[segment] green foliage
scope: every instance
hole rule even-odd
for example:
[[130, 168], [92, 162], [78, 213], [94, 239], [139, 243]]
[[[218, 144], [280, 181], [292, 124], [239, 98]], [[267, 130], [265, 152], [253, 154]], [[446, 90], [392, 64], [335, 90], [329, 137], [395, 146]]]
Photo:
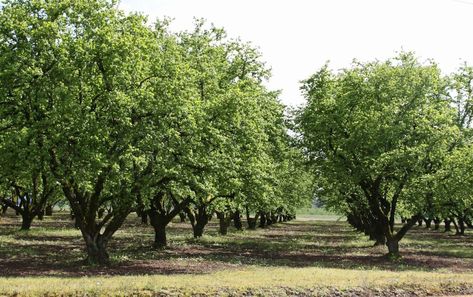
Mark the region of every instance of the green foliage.
[[[372, 217], [372, 225], [382, 225], [388, 242], [392, 235], [394, 219], [398, 209], [405, 216], [419, 215], [427, 205], [426, 197], [430, 188], [424, 183], [442, 162], [447, 155], [450, 147], [461, 136], [455, 121], [455, 111], [448, 103], [446, 83], [435, 64], [420, 64], [411, 53], [401, 53], [398, 57], [384, 62], [356, 63], [350, 68], [334, 73], [326, 66], [304, 82], [302, 88], [308, 101], [306, 106], [297, 114], [296, 127], [301, 136], [301, 141], [312, 164], [319, 184], [318, 196], [332, 209], [343, 212]], [[400, 240], [404, 231], [393, 238]]]
[[[0, 12], [0, 90], [3, 95], [0, 102], [0, 182], [3, 192], [7, 193], [13, 182], [25, 188], [25, 193], [60, 189], [68, 201], [86, 241], [89, 256], [103, 249], [129, 213], [134, 210], [144, 213], [157, 209], [169, 221], [182, 208], [190, 203], [197, 208], [203, 205], [210, 216], [215, 210], [233, 211], [245, 205], [259, 211], [291, 212], [311, 199], [311, 178], [306, 174], [302, 155], [291, 145], [284, 122], [284, 107], [277, 99], [278, 93], [267, 90], [262, 83], [270, 74], [258, 51], [249, 44], [227, 38], [225, 31], [198, 20], [192, 32], [171, 33], [167, 27], [168, 20], [160, 21], [150, 28], [145, 17], [137, 14], [126, 15], [118, 9], [115, 1], [28, 0], [24, 1], [6, 1]], [[35, 180], [41, 178], [49, 183], [37, 186]]]

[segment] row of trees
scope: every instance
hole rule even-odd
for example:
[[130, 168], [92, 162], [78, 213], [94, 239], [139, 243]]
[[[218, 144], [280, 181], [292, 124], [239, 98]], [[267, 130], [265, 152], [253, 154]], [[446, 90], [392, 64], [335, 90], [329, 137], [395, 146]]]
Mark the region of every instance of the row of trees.
[[278, 93], [269, 91], [262, 84], [269, 76], [269, 70], [261, 61], [259, 52], [249, 44], [227, 38], [224, 31], [198, 21], [193, 32], [170, 33], [167, 21], [158, 21], [151, 27], [144, 16], [136, 14], [127, 15], [117, 9], [117, 3], [104, 0], [35, 0], [19, 1], [11, 0], [4, 3], [0, 16], [0, 198], [3, 204], [15, 209], [23, 218], [22, 229], [29, 229], [32, 220], [58, 201], [66, 199], [84, 239], [89, 263], [107, 264], [108, 260], [107, 245], [130, 213], [135, 211], [144, 218], [148, 218], [155, 231], [155, 246], [166, 246], [166, 227], [177, 214], [186, 213], [192, 224], [195, 236], [201, 236], [210, 217], [216, 213], [222, 222], [228, 222], [230, 217], [237, 218], [244, 211], [250, 224], [257, 221], [253, 214], [273, 219], [293, 214], [295, 208], [311, 200], [311, 176], [304, 170], [302, 153], [291, 145], [284, 118], [284, 108], [277, 99]]
[[[295, 129], [298, 133], [300, 143], [305, 149], [317, 182], [317, 195], [329, 208], [345, 213], [350, 224], [367, 235], [378, 244], [387, 245], [390, 257], [399, 257], [399, 242], [412, 226], [423, 219], [428, 226], [434, 221], [437, 229], [443, 220], [447, 231], [454, 225], [458, 234], [464, 234], [465, 226], [471, 225], [473, 201], [472, 181], [473, 153], [471, 124], [473, 113], [473, 68], [464, 66], [451, 76], [443, 76], [435, 62], [420, 63], [412, 53], [402, 53], [394, 59], [364, 63], [354, 62], [352, 67], [334, 73], [325, 66], [303, 83], [302, 89], [307, 99], [307, 104], [295, 112]], [[399, 228], [394, 223], [402, 218], [402, 224]]]

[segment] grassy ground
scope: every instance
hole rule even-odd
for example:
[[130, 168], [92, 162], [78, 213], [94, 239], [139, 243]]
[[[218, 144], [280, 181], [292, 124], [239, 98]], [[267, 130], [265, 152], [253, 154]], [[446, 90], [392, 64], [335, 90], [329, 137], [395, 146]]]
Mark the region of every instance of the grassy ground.
[[416, 226], [401, 243], [402, 259], [397, 262], [388, 261], [383, 256], [386, 251], [383, 247], [375, 247], [363, 236], [355, 232], [341, 219], [337, 221], [333, 214], [306, 214], [296, 221], [275, 225], [265, 229], [240, 232], [233, 230], [226, 237], [218, 236], [215, 219], [211, 222], [204, 237], [198, 240], [192, 239], [190, 225], [183, 223], [173, 223], [169, 230], [170, 248], [159, 251], [151, 249], [153, 233], [150, 227], [141, 225], [132, 214], [123, 229], [118, 232], [110, 246], [112, 265], [108, 267], [85, 267], [80, 263], [84, 256], [82, 240], [78, 231], [72, 228], [72, 223], [64, 213], [35, 223], [31, 231], [20, 233], [18, 219], [11, 215], [0, 220], [0, 295], [129, 295], [138, 294], [159, 296], [172, 295], [220, 295], [224, 296], [243, 295], [279, 296], [284, 295], [377, 295], [390, 296], [435, 295], [473, 292], [473, 239], [471, 233], [463, 238]]

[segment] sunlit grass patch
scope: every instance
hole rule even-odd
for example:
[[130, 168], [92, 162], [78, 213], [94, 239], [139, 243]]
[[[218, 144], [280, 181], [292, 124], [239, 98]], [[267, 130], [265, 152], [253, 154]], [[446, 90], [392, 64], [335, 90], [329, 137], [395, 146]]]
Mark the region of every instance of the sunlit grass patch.
[[47, 278], [0, 278], [0, 294], [39, 295], [104, 295], [131, 294], [139, 292], [152, 294], [153, 292], [168, 293], [213, 295], [218, 292], [226, 291], [241, 294], [248, 292], [278, 292], [283, 293], [288, 288], [294, 291], [311, 289], [314, 294], [327, 292], [331, 289], [344, 290], [358, 289], [417, 290], [431, 294], [442, 292], [446, 290], [459, 290], [467, 286], [473, 286], [473, 274], [449, 274], [426, 272], [395, 272], [379, 270], [368, 270], [361, 272], [359, 270], [316, 268], [300, 268], [249, 267], [239, 270], [223, 271], [201, 275], [166, 275], [66, 278], [51, 277]]

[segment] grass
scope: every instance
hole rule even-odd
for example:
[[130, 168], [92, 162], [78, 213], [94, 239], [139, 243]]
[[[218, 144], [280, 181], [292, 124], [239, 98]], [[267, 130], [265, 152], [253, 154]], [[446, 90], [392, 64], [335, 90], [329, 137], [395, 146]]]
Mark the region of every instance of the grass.
[[432, 294], [445, 292], [446, 289], [457, 288], [462, 288], [468, 285], [473, 287], [473, 274], [449, 274], [426, 272], [398, 272], [375, 270], [369, 270], [362, 273], [356, 270], [311, 268], [282, 268], [249, 267], [240, 270], [224, 271], [201, 275], [168, 275], [134, 276], [94, 277], [70, 278], [45, 277], [33, 278], [22, 278], [21, 281], [15, 278], [0, 278], [0, 294], [13, 295], [46, 295], [50, 296], [55, 294], [70, 295], [128, 295], [140, 293], [144, 295], [156, 293], [197, 294], [212, 295], [220, 293], [240, 293], [251, 292], [280, 293], [288, 289], [303, 291], [312, 290], [312, 294], [317, 292], [323, 295], [330, 292], [336, 285], [338, 291], [361, 290], [391, 290], [396, 287], [400, 288], [404, 291], [414, 291], [418, 293]]
[[73, 295], [151, 295], [155, 296], [168, 295], [234, 296], [247, 295], [275, 296], [294, 295], [378, 295], [379, 291], [386, 295], [419, 295], [473, 292], [473, 240], [471, 231], [463, 237], [415, 226], [401, 243], [402, 260], [394, 262], [385, 259], [385, 247], [374, 247], [366, 237], [356, 232], [341, 217], [318, 210], [316, 214], [298, 215], [298, 220], [274, 225], [268, 228], [241, 232], [231, 229], [227, 236], [219, 236], [216, 220], [212, 220], [201, 239], [193, 239], [189, 223], [173, 222], [168, 230], [169, 247], [164, 250], [153, 250], [151, 246], [154, 234], [151, 227], [141, 225], [135, 215], [131, 215], [122, 229], [118, 231], [110, 245], [112, 263], [111, 267], [86, 267], [81, 265], [84, 255], [82, 238], [66, 214], [58, 214], [41, 222], [35, 222], [31, 231], [19, 232], [19, 220], [11, 214], [0, 221], [0, 295], [38, 296]]

